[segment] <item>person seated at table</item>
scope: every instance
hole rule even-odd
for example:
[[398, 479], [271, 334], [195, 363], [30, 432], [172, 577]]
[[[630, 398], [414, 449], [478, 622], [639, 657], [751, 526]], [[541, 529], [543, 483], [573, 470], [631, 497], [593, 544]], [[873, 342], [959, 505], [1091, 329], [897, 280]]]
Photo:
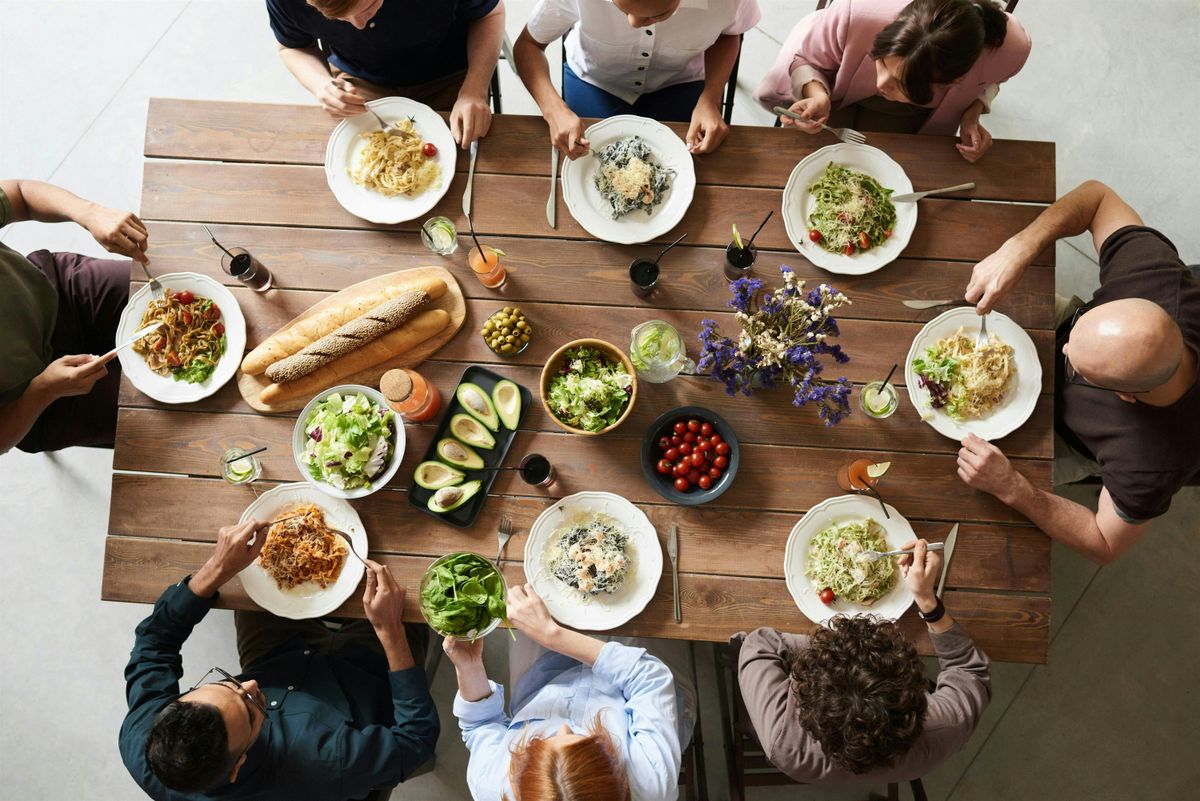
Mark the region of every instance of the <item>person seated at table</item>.
[[235, 622], [242, 672], [237, 675], [215, 666], [195, 686], [180, 695], [181, 647], [213, 605], [219, 589], [260, 555], [270, 523], [251, 520], [220, 529], [213, 553], [195, 574], [167, 588], [136, 632], [134, 647], [125, 672], [129, 710], [120, 730], [119, 746], [124, 764], [137, 784], [153, 799], [359, 799], [378, 788], [390, 789], [432, 758], [441, 726], [419, 661], [427, 628], [408, 630], [401, 621], [405, 592], [387, 568], [368, 559], [363, 602], [368, 621], [286, 620], [262, 613], [236, 613]]
[[[693, 154], [715, 151], [729, 131], [721, 110], [723, 92], [739, 52], [741, 35], [754, 26], [762, 15], [755, 0], [540, 0], [514, 46], [514, 59], [522, 80], [538, 104], [549, 127], [552, 143], [572, 160], [590, 152], [580, 117], [604, 118], [622, 114], [634, 114], [659, 120], [691, 122], [684, 140]], [[566, 57], [561, 98], [551, 82], [545, 47], [566, 34]]]
[[408, 97], [441, 111], [450, 110], [449, 124], [453, 137], [462, 147], [487, 134], [492, 118], [487, 95], [504, 37], [504, 0], [454, 0], [450, 2], [402, 2], [398, 0], [266, 0], [270, 21], [284, 65], [331, 116], [340, 118], [366, 113], [365, 102], [387, 96]]
[[467, 779], [474, 801], [566, 801], [570, 799], [675, 800], [683, 745], [691, 739], [696, 712], [694, 684], [678, 680], [690, 670], [676, 673], [633, 639], [605, 641], [558, 626], [530, 585], [512, 587], [507, 597], [508, 620], [519, 633], [510, 650], [511, 716], [505, 713], [504, 688], [488, 679], [482, 660], [483, 639], [470, 643], [446, 638], [443, 647], [456, 668], [459, 689], [453, 708], [470, 754]]
[[959, 153], [973, 163], [989, 149], [992, 137], [979, 122], [980, 115], [989, 111], [1001, 83], [1015, 75], [1027, 61], [1032, 41], [1021, 24], [990, 0], [841, 0], [800, 20], [785, 42], [775, 63], [755, 92], [755, 97], [767, 110], [783, 105], [807, 120], [803, 123], [783, 116], [780, 123], [808, 133], [821, 133], [821, 123], [864, 131], [951, 135], [960, 131]]
[[811, 635], [786, 634], [770, 628], [756, 629], [739, 644], [738, 683], [752, 726], [770, 762], [796, 781], [816, 784], [854, 781], [865, 778], [884, 782], [917, 779], [961, 749], [971, 736], [990, 699], [989, 660], [961, 625], [953, 620], [933, 590], [941, 571], [941, 556], [920, 540], [906, 544], [914, 553], [900, 559], [905, 583], [912, 591], [938, 657], [940, 673], [932, 690], [914, 646], [906, 640], [897, 623], [868, 616], [836, 616], [828, 628], [817, 627]]
[[[0, 455], [15, 447], [27, 452], [52, 451], [71, 446], [113, 447], [115, 434], [120, 373], [118, 362], [106, 363], [101, 357], [115, 346], [115, 331], [129, 295], [130, 263], [125, 261], [93, 258], [79, 254], [39, 250], [24, 256], [0, 243]], [[32, 180], [4, 180], [0, 182], [0, 227], [27, 219], [48, 222], [73, 221], [84, 227], [106, 251], [147, 262], [148, 231], [135, 215], [86, 201], [59, 187]]]
[[1046, 209], [1035, 221], [975, 266], [964, 297], [985, 314], [1010, 292], [1036, 255], [1063, 238], [1089, 231], [1099, 256], [1100, 287], [1090, 302], [1062, 309], [1056, 337], [1055, 429], [1061, 440], [1056, 442], [1055, 483], [1067, 483], [1098, 475], [1103, 483], [1096, 511], [1033, 486], [1012, 465], [998, 447], [973, 436], [962, 441], [957, 472], [967, 485], [988, 492], [1026, 516], [1051, 537], [1098, 563], [1107, 564], [1131, 548], [1169, 508], [1173, 496], [1182, 486], [1200, 483], [1200, 385], [1197, 366], [1200, 353], [1200, 279], [1181, 260], [1174, 245], [1160, 232], [1144, 225], [1138, 213], [1102, 182], [1087, 181]]

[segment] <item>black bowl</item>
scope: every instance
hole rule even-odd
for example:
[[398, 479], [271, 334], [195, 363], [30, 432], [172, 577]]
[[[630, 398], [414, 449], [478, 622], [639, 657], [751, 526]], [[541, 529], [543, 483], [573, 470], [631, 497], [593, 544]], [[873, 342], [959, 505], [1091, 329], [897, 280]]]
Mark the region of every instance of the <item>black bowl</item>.
[[[740, 449], [736, 433], [723, 417], [708, 409], [691, 405], [671, 410], [658, 417], [644, 435], [641, 450], [641, 467], [646, 480], [663, 497], [675, 503], [686, 506], [697, 506], [710, 502], [725, 492], [732, 483], [739, 465]], [[660, 437], [673, 435], [673, 425], [677, 420], [695, 418], [711, 422], [715, 430], [730, 447], [729, 463], [722, 475], [711, 488], [706, 490], [694, 487], [685, 493], [675, 489], [673, 476], [658, 473], [656, 466], [661, 456], [657, 443]]]

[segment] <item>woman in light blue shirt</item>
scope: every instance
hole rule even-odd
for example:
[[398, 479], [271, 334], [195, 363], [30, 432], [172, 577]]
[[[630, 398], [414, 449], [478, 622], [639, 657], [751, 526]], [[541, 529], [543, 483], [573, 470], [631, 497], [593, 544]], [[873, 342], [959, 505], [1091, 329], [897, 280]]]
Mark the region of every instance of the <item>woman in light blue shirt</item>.
[[[672, 801], [677, 798], [682, 745], [690, 741], [694, 703], [686, 705], [668, 666], [639, 646], [600, 639], [559, 627], [530, 585], [512, 587], [507, 598], [509, 622], [540, 650], [529, 669], [514, 681], [510, 715], [505, 713], [504, 688], [488, 679], [482, 660], [482, 640], [467, 644], [447, 637], [443, 646], [456, 668], [459, 688], [453, 709], [470, 753], [468, 782], [474, 801], [544, 801], [561, 798], [612, 798], [643, 801]], [[514, 645], [514, 661], [519, 660], [520, 641]]]

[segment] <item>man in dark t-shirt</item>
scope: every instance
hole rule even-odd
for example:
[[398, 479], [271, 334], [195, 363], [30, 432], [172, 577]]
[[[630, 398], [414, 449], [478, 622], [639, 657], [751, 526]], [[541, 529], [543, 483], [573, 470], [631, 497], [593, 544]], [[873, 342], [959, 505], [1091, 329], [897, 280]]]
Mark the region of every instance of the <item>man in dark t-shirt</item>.
[[504, 0], [266, 0], [270, 21], [285, 66], [333, 117], [346, 117], [366, 113], [365, 102], [394, 94], [423, 102], [439, 110], [450, 110], [450, 130], [461, 147], [486, 134], [492, 120], [487, 95], [504, 35]]
[[1050, 536], [1103, 565], [1128, 550], [1169, 507], [1171, 498], [1182, 486], [1200, 483], [1200, 300], [1200, 283], [1183, 263], [1173, 245], [1159, 232], [1144, 226], [1140, 216], [1107, 186], [1089, 180], [1053, 204], [1025, 229], [976, 266], [964, 296], [984, 314], [1014, 286], [1035, 256], [1060, 238], [1090, 230], [1100, 259], [1100, 287], [1092, 301], [1059, 328], [1056, 352], [1056, 427], [1068, 444], [1098, 462], [1103, 485], [1097, 512], [1032, 486], [995, 446], [971, 435], [962, 442], [957, 473], [970, 486], [991, 493], [1025, 515]]

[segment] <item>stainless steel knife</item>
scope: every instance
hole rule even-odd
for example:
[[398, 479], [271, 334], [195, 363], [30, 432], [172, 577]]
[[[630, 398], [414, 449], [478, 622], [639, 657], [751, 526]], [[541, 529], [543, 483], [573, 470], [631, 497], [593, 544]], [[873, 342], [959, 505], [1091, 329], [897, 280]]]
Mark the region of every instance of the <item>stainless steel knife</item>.
[[902, 303], [906, 307], [918, 310], [922, 310], [942, 306], [955, 304], [956, 300], [903, 300]]
[[957, 535], [959, 528], [959, 524], [955, 523], [945, 541], [943, 553], [943, 566], [937, 587], [936, 594], [938, 598], [942, 597], [944, 587], [950, 564]]
[[673, 522], [671, 526], [668, 541], [668, 555], [671, 561], [672, 571], [674, 606], [674, 617], [676, 623], [681, 623], [682, 618], [679, 588], [678, 569], [678, 529], [677, 524]]
[[894, 202], [915, 202], [927, 196], [938, 194], [974, 189], [976, 185], [973, 181], [962, 184], [923, 191], [894, 195], [889, 198]]
[[478, 153], [478, 146], [479, 140], [477, 139], [470, 143], [470, 150], [469, 167], [466, 187], [463, 196], [462, 208], [465, 216], [469, 219], [471, 215], [471, 206], [473, 183], [476, 161]]
[[552, 144], [551, 151], [551, 185], [546, 207], [546, 214], [548, 223], [552, 229], [556, 229], [556, 196], [558, 179], [559, 161], [559, 154], [556, 148]]

